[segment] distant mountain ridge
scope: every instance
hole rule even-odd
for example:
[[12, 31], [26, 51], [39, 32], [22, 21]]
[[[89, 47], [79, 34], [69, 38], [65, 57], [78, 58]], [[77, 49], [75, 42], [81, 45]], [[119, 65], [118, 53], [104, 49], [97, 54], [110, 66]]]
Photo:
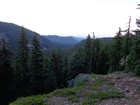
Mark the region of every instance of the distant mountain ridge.
[[[13, 51], [16, 51], [17, 44], [20, 33], [20, 27], [22, 27], [12, 23], [2, 22], [0, 21], [0, 40], [2, 37], [6, 37], [8, 39], [10, 47]], [[55, 49], [68, 48], [73, 47], [71, 46], [70, 46], [64, 43], [55, 43], [55, 41], [52, 41], [47, 38], [45, 37], [47, 36], [41, 36], [40, 34], [40, 39], [41, 45], [44, 49], [48, 51], [49, 50], [55, 48]], [[25, 27], [25, 31], [27, 36], [29, 40], [29, 45], [31, 42], [31, 40], [34, 34], [34, 33], [39, 34], [35, 32], [34, 32], [26, 28]], [[77, 42], [74, 38], [73, 40], [75, 40], [70, 43], [73, 45], [78, 42], [78, 40]], [[63, 42], [62, 38], [60, 41]]]
[[72, 47], [76, 45], [78, 43], [84, 39], [83, 37], [83, 39], [81, 38], [70, 36], [64, 36], [52, 35], [43, 36], [45, 37], [45, 38], [57, 44], [66, 45], [70, 47]]

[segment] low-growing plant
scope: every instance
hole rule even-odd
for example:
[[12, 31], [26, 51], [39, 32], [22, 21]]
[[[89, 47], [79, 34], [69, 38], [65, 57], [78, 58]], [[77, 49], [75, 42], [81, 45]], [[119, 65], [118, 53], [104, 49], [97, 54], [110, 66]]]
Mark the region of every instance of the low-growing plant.
[[82, 102], [82, 105], [96, 105], [96, 102], [98, 101], [90, 99], [88, 100], [86, 100]]
[[74, 96], [70, 96], [69, 95], [68, 100], [73, 103], [75, 102], [79, 102], [79, 96], [77, 95], [72, 95]]
[[108, 82], [107, 85], [108, 85], [112, 86], [116, 84], [113, 82]]
[[96, 78], [98, 76], [95, 74], [91, 74], [93, 78]]
[[59, 89], [54, 91], [53, 94], [54, 95], [59, 96], [63, 96], [77, 94], [74, 92], [76, 92], [75, 88], [65, 88], [63, 89]]
[[77, 83], [76, 86], [84, 86], [86, 82], [87, 81], [81, 81]]
[[114, 91], [112, 92], [101, 92], [93, 93], [89, 93], [86, 100], [84, 101], [83, 101], [82, 105], [95, 105], [97, 101], [99, 101], [110, 98], [119, 98], [124, 97], [124, 94], [120, 92]]
[[104, 84], [104, 80], [102, 79], [98, 79], [94, 82], [96, 83], [91, 84], [96, 87], [97, 86], [102, 86]]
[[8, 104], [11, 105], [50, 105], [48, 104], [44, 101], [45, 95], [38, 95], [36, 96], [23, 97], [19, 99], [18, 98], [15, 102]]

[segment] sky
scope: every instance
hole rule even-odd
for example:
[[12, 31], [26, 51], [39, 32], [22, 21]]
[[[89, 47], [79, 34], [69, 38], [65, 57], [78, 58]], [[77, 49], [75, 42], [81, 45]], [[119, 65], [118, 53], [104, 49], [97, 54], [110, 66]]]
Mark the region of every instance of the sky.
[[0, 0], [0, 21], [14, 23], [18, 25], [23, 26], [38, 33], [42, 35], [53, 35], [70, 36], [74, 36], [85, 37], [89, 34], [93, 35], [92, 34], [92, 32], [94, 32], [96, 37], [111, 37], [115, 36], [120, 26], [122, 29], [126, 29], [128, 24], [127, 25], [129, 18], [130, 15], [132, 19], [131, 25], [132, 29], [136, 29], [136, 23], [135, 25], [136, 20], [140, 15], [140, 10], [136, 9], [137, 8], [137, 4], [139, 4], [140, 2], [139, 0]]

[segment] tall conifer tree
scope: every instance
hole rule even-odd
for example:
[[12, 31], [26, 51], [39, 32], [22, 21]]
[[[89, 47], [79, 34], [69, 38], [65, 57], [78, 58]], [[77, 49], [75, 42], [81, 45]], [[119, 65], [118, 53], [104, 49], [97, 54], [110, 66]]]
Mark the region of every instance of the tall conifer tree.
[[117, 34], [114, 39], [114, 43], [112, 45], [110, 53], [110, 72], [116, 71], [120, 69], [120, 63], [122, 56], [122, 41], [121, 28], [119, 28], [119, 30]]
[[44, 75], [45, 77], [45, 73], [44, 62], [42, 49], [39, 41], [39, 37], [36, 33], [33, 37], [32, 43], [31, 58], [31, 66], [30, 64], [31, 70], [31, 81], [33, 94], [37, 94], [45, 92], [44, 91], [45, 79]]
[[28, 39], [26, 35], [26, 33], [24, 27], [21, 27], [20, 32], [20, 36], [18, 42], [17, 54], [16, 59], [16, 85], [18, 89], [16, 93], [17, 93], [17, 96], [26, 96], [28, 94], [29, 88], [28, 90], [29, 86], [29, 52], [28, 43]]
[[9, 103], [7, 102], [11, 100], [10, 92], [11, 93], [9, 90], [11, 90], [10, 88], [13, 81], [13, 77], [14, 69], [12, 63], [12, 53], [9, 49], [8, 44], [8, 40], [6, 38], [2, 38], [0, 45], [0, 104], [4, 105]]
[[92, 71], [92, 40], [90, 36], [90, 33], [87, 37], [85, 44], [84, 50], [85, 52], [85, 56], [86, 60], [84, 61], [86, 61], [85, 64], [86, 62], [85, 67], [87, 68], [85, 68], [87, 71], [87, 73], [91, 73]]

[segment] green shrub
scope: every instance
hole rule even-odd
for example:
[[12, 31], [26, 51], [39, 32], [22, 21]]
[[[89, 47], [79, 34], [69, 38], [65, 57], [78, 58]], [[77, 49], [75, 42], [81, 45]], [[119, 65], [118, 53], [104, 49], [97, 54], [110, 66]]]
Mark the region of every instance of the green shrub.
[[86, 101], [82, 102], [82, 105], [96, 105], [96, 102], [98, 101], [91, 99], [87, 99], [89, 100], [84, 100]]
[[120, 92], [115, 91], [113, 92], [101, 92], [93, 93], [89, 93], [87, 97], [89, 97], [84, 101], [83, 101], [82, 105], [95, 105], [97, 101], [99, 101], [110, 98], [120, 98], [125, 96]]
[[37, 95], [39, 96], [35, 96], [23, 97], [21, 98], [16, 100], [15, 102], [9, 104], [12, 105], [48, 105], [47, 102], [46, 104], [44, 100], [45, 96], [46, 95]]
[[77, 83], [76, 86], [85, 86], [86, 81], [81, 81]]
[[79, 100], [79, 96], [77, 95], [72, 95], [74, 96], [70, 96], [69, 95], [68, 100], [72, 102], [72, 103], [80, 101]]
[[75, 88], [66, 88], [62, 89], [56, 90], [53, 92], [53, 95], [59, 96], [63, 96], [77, 94], [74, 92], [76, 92]]
[[91, 84], [96, 87], [97, 86], [102, 86], [104, 84], [104, 80], [102, 79], [98, 79], [94, 82], [96, 83]]

